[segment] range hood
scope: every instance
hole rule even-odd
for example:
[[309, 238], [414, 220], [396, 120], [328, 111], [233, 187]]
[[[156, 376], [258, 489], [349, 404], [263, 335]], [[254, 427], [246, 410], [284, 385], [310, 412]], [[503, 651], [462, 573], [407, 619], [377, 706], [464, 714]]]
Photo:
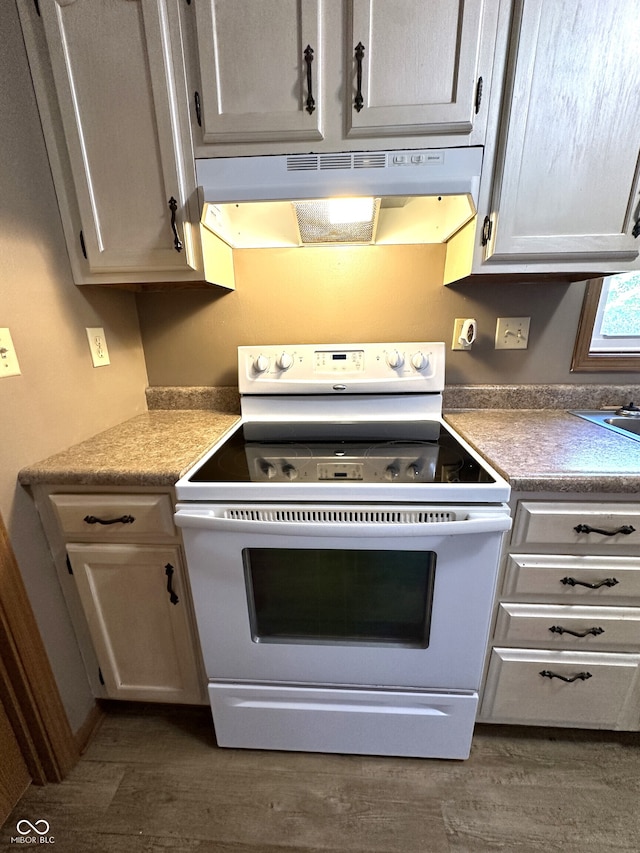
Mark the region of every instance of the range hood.
[[[480, 180], [483, 148], [426, 149], [202, 159], [196, 160], [196, 171], [203, 202], [201, 225], [233, 249], [350, 245], [389, 245], [445, 243], [475, 218]], [[347, 213], [333, 211], [329, 199], [346, 200]], [[367, 216], [355, 210], [365, 205]]]

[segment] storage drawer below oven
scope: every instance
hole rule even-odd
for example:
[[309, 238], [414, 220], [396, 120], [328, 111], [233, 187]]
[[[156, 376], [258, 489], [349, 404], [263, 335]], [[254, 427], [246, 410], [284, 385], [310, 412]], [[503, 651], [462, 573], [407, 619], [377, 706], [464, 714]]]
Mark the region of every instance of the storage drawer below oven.
[[286, 687], [273, 685], [251, 685], [228, 683], [209, 683], [209, 694], [218, 744], [222, 747], [462, 759], [469, 756], [478, 700], [478, 694], [445, 694], [418, 692]]

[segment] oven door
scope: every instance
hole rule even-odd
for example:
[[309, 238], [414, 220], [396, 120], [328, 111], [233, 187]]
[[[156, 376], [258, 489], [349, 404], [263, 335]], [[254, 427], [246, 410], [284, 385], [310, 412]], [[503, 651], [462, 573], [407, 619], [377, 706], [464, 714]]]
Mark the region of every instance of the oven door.
[[207, 676], [211, 681], [349, 686], [472, 691], [479, 688], [492, 611], [501, 541], [511, 524], [507, 507], [391, 505], [198, 505], [178, 504], [175, 522], [183, 528], [188, 567]]

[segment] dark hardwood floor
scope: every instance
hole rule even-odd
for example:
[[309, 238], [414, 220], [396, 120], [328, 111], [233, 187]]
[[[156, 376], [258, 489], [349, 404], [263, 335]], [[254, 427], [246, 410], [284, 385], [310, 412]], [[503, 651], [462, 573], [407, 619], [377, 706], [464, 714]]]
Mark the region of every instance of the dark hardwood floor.
[[[602, 853], [640, 850], [640, 734], [478, 726], [470, 759], [465, 762], [217, 749], [207, 708], [172, 708], [111, 703], [102, 726], [79, 764], [61, 785], [31, 786], [0, 831], [0, 850], [14, 848], [18, 821], [27, 820], [43, 830], [47, 821], [56, 853], [132, 853], [136, 851], [213, 851], [217, 853], [479, 853], [490, 850], [508, 853]], [[38, 838], [31, 847], [45, 844]]]

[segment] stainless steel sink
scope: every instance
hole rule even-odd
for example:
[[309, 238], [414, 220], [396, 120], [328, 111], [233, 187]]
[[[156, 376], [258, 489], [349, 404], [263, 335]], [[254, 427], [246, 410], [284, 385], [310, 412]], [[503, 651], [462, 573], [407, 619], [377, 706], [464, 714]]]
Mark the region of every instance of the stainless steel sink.
[[622, 435], [633, 440], [640, 441], [640, 417], [616, 415], [614, 410], [602, 411], [571, 411], [570, 413], [594, 423], [620, 435]]

